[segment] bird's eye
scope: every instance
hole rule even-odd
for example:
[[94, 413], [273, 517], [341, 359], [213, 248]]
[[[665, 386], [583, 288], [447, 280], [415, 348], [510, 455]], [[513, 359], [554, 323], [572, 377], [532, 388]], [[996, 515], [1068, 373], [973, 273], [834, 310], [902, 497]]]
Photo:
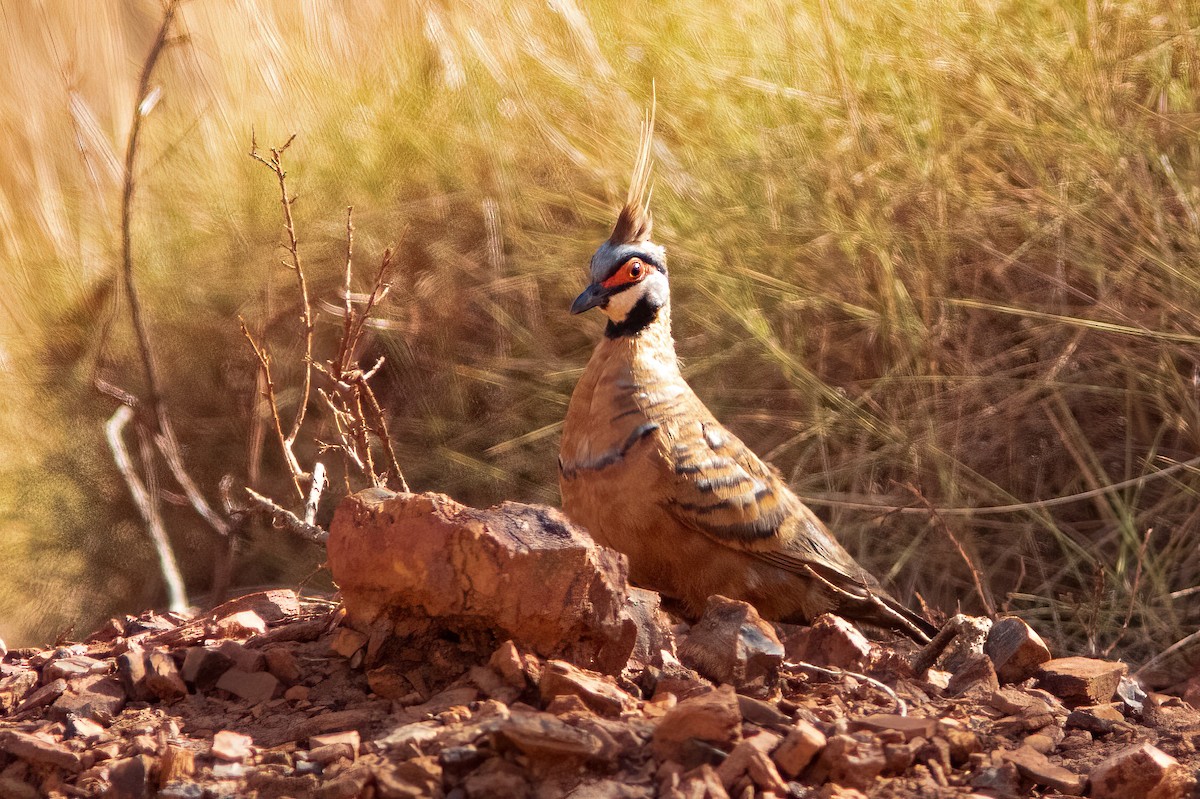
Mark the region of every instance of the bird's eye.
[[633, 260], [629, 266], [627, 271], [630, 278], [635, 280], [643, 276], [644, 268], [643, 264], [637, 260]]

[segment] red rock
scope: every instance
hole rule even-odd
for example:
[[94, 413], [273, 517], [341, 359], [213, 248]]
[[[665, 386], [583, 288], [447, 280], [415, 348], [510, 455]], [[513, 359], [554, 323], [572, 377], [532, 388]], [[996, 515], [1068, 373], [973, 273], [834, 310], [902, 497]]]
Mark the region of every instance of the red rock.
[[70, 689], [62, 694], [52, 705], [52, 715], [58, 718], [64, 718], [71, 714], [91, 719], [108, 725], [124, 707], [126, 702], [126, 695], [118, 679], [114, 677], [94, 676], [73, 681]]
[[948, 745], [951, 764], [956, 767], [964, 765], [972, 755], [982, 750], [982, 745], [978, 735], [964, 724], [954, 719], [944, 718], [938, 720], [936, 727], [936, 736], [946, 741]]
[[253, 740], [250, 736], [227, 730], [220, 730], [214, 735], [211, 750], [212, 756], [228, 762], [239, 762], [250, 756], [253, 752]]
[[290, 650], [284, 647], [272, 647], [264, 651], [266, 668], [282, 682], [290, 685], [299, 681], [302, 675], [297, 660]]
[[679, 645], [679, 658], [684, 664], [717, 683], [729, 683], [738, 688], [756, 687], [765, 689], [774, 683], [784, 656], [784, 648], [771, 625], [760, 618], [756, 609], [749, 603], [715, 595], [708, 598], [703, 615], [690, 629]]
[[[23, 669], [0, 680], [0, 715], [8, 713], [18, 706], [22, 699], [38, 683], [38, 675], [34, 670]], [[64, 680], [60, 685], [63, 690], [67, 687]]]
[[268, 672], [246, 672], [232, 667], [223, 674], [216, 684], [216, 688], [227, 691], [253, 704], [271, 699], [279, 686], [279, 682], [276, 677]]
[[192, 750], [177, 745], [168, 745], [160, 761], [159, 776], [159, 786], [161, 787], [175, 781], [187, 781], [195, 772], [195, 757]]
[[214, 631], [217, 637], [224, 638], [247, 638], [254, 635], [264, 634], [267, 630], [265, 621], [252, 610], [244, 610], [217, 619], [214, 625]]
[[[750, 775], [752, 780], [762, 789], [786, 793], [787, 788], [774, 763], [770, 761], [768, 754], [780, 743], [780, 736], [766, 732], [748, 737], [736, 744], [726, 758], [717, 768], [717, 775], [728, 792], [744, 776]], [[762, 782], [753, 778], [752, 771], [757, 772]], [[762, 761], [766, 761], [769, 766], [764, 766]]]
[[438, 619], [452, 619], [456, 632], [467, 636], [475, 630], [511, 639], [520, 647], [606, 673], [615, 673], [624, 667], [637, 639], [637, 626], [628, 611], [627, 568], [623, 556], [598, 546], [554, 509], [509, 503], [485, 511], [466, 507], [440, 494], [394, 494], [376, 488], [345, 498], [335, 514], [328, 543], [328, 564], [343, 596], [349, 626], [368, 631], [389, 618], [409, 629], [424, 618], [434, 630]]
[[510, 640], [500, 645], [489, 658], [488, 665], [493, 669], [510, 685], [521, 690], [527, 688], [527, 681], [522, 657], [515, 644]]
[[307, 700], [310, 693], [310, 687], [303, 685], [295, 685], [288, 688], [283, 695], [286, 700], [297, 702]]
[[156, 697], [164, 701], [174, 701], [187, 695], [187, 688], [172, 657], [164, 651], [151, 651], [146, 658], [147, 670], [145, 680], [146, 689]]
[[185, 655], [181, 673], [182, 678], [188, 683], [194, 684], [199, 692], [206, 692], [212, 690], [220, 678], [233, 664], [231, 659], [214, 648], [208, 647], [193, 647], [188, 649]]
[[1125, 663], [1078, 657], [1069, 657], [1051, 660], [1043, 664], [1038, 673], [1038, 687], [1045, 689], [1059, 698], [1069, 707], [1106, 703], [1112, 700], [1122, 676], [1127, 673], [1128, 668]]
[[1133, 796], [1142, 799], [1182, 799], [1190, 795], [1196, 781], [1190, 770], [1148, 742], [1122, 750], [1094, 767], [1089, 777], [1091, 788], [1090, 796], [1094, 799], [1126, 799]]
[[632, 709], [636, 704], [634, 699], [618, 687], [611, 677], [579, 668], [560, 660], [549, 660], [543, 669], [540, 690], [543, 701], [548, 701], [557, 696], [578, 696], [588, 708], [601, 715], [616, 717], [623, 711]]
[[1063, 767], [1050, 763], [1045, 755], [1026, 745], [1015, 750], [999, 752], [999, 756], [1004, 761], [1012, 763], [1024, 777], [1039, 785], [1048, 787], [1070, 796], [1077, 796], [1082, 794], [1087, 779]]
[[68, 685], [66, 680], [58, 679], [41, 687], [26, 696], [16, 710], [21, 712], [52, 704], [67, 690]]
[[356, 730], [350, 730], [339, 732], [309, 736], [309, 747], [314, 748], [335, 745], [347, 746], [351, 752], [351, 759], [357, 756], [361, 743], [360, 733]]
[[865, 730], [876, 733], [883, 731], [892, 731], [898, 733], [905, 742], [916, 737], [932, 738], [937, 726], [937, 720], [915, 716], [902, 716], [894, 714], [877, 714], [853, 720], [850, 725], [852, 731]]
[[355, 630], [345, 627], [339, 627], [334, 632], [329, 645], [330, 652], [339, 656], [347, 658], [352, 656], [365, 646], [368, 640], [368, 636]]
[[834, 735], [828, 739], [816, 762], [811, 768], [809, 779], [818, 784], [826, 780], [851, 788], [864, 789], [871, 785], [886, 767], [887, 763], [880, 744], [874, 739], [863, 740], [847, 735]]
[[537, 712], [512, 713], [508, 719], [496, 723], [492, 728], [497, 748], [508, 746], [515, 748], [529, 758], [552, 761], [571, 760], [590, 761], [604, 759], [605, 752], [602, 741], [590, 733], [566, 723], [550, 714]]
[[662, 666], [664, 652], [668, 658], [677, 656], [676, 641], [671, 629], [671, 620], [661, 608], [661, 595], [655, 592], [630, 585], [626, 608], [637, 627], [637, 636], [634, 650], [630, 656], [633, 661], [645, 665]]
[[732, 743], [738, 735], [742, 719], [733, 686], [724, 685], [714, 691], [685, 700], [666, 712], [656, 725], [652, 740], [652, 748], [656, 757], [661, 760], [681, 760], [681, 746], [692, 738], [719, 746], [726, 746]]
[[799, 720], [789, 732], [772, 756], [780, 771], [790, 779], [794, 779], [807, 767], [826, 745], [826, 736], [819, 730], [807, 721]]
[[112, 663], [108, 661], [102, 661], [83, 655], [77, 655], [57, 659], [47, 664], [42, 672], [42, 682], [49, 682], [61, 678], [69, 680], [75, 678], [93, 675], [109, 673], [112, 669]]
[[145, 799], [149, 791], [148, 776], [154, 762], [150, 757], [143, 755], [136, 756], [114, 761], [108, 768], [110, 786], [104, 795], [105, 799]]
[[997, 621], [991, 628], [984, 645], [984, 652], [993, 662], [1000, 683], [1019, 683], [1033, 677], [1041, 664], [1051, 659], [1050, 651], [1039, 635], [1024, 620], [1014, 617], [1008, 617]]
[[848, 669], [860, 669], [870, 659], [871, 645], [859, 630], [843, 618], [832, 614], [824, 614], [815, 620], [811, 628], [802, 640], [802, 645], [796, 655], [800, 660], [821, 666]]
[[299, 615], [301, 610], [298, 597], [294, 590], [286, 589], [272, 589], [242, 596], [231, 600], [213, 609], [209, 616], [219, 619], [245, 611], [250, 611], [263, 621], [273, 624], [294, 618]]
[[38, 736], [13, 730], [0, 730], [0, 750], [30, 764], [50, 766], [63, 769], [73, 773], [81, 771], [82, 765], [78, 755], [60, 744]]
[[[442, 795], [442, 767], [434, 757], [423, 756], [399, 763], [389, 763], [375, 770], [376, 790], [380, 799], [420, 799]], [[500, 796], [506, 794], [494, 794]]]
[[1068, 716], [1065, 723], [1065, 727], [1083, 729], [1096, 735], [1104, 735], [1109, 734], [1119, 729], [1125, 730], [1130, 729], [1130, 725], [1126, 722], [1124, 715], [1112, 704], [1080, 707], [1072, 711]]
[[240, 641], [222, 641], [217, 648], [218, 652], [231, 660], [233, 666], [248, 672], [263, 671], [266, 667], [266, 655], [262, 650], [250, 648]]

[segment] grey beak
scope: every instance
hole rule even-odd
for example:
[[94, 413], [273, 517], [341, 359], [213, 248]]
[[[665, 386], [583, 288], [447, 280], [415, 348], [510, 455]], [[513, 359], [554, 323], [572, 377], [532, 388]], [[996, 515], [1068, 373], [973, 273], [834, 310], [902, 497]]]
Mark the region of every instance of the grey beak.
[[586, 288], [573, 302], [570, 309], [571, 314], [580, 314], [592, 308], [605, 305], [608, 299], [609, 293], [607, 289], [598, 283], [593, 283]]

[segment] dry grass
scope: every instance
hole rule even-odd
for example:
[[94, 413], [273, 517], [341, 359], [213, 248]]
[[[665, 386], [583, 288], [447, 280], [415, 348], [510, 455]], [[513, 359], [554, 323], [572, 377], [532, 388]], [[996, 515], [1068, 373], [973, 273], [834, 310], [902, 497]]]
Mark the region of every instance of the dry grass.
[[[1187, 635], [1200, 620], [1197, 468], [1163, 469], [1198, 453], [1200, 306], [1200, 87], [1196, 43], [1200, 11], [1170, 3], [958, 2], [718, 4], [358, 3], [338, 7], [192, 0], [182, 14], [188, 37], [164, 61], [162, 101], [149, 118], [134, 250], [152, 314], [185, 444], [204, 456], [209, 491], [223, 472], [246, 473], [253, 365], [237, 342], [237, 312], [277, 327], [293, 324], [276, 258], [272, 189], [245, 156], [252, 125], [265, 143], [301, 134], [292, 151], [301, 243], [320, 295], [337, 304], [342, 207], [354, 204], [361, 252], [379, 252], [405, 229], [389, 319], [372, 346], [389, 357], [386, 380], [399, 456], [411, 482], [479, 503], [511, 497], [554, 502], [557, 424], [597, 329], [565, 315], [625, 183], [652, 80], [658, 95], [656, 229], [672, 258], [679, 346], [692, 382], [723, 419], [782, 468], [833, 522], [849, 546], [896, 587], [949, 611], [984, 607], [966, 560], [982, 564], [982, 594], [1035, 622], [1064, 651], [1116, 653], [1138, 662]], [[0, 557], [15, 565], [37, 555], [46, 581], [93, 580], [51, 611], [28, 603], [17, 580], [0, 602], [24, 607], [25, 623], [4, 632], [40, 636], [63, 621], [155, 600], [147, 553], [113, 475], [95, 448], [107, 406], [86, 388], [94, 369], [131, 380], [127, 332], [105, 325], [111, 314], [120, 152], [137, 72], [158, 8], [115, 3], [4, 4], [3, 127], [15, 156], [0, 164], [3, 345], [17, 372], [0, 504], [14, 531]], [[241, 579], [280, 579], [301, 573], [274, 541], [256, 543]], [[204, 560], [206, 538], [181, 512], [173, 527], [185, 561]], [[280, 463], [266, 462], [273, 481], [287, 479]]]

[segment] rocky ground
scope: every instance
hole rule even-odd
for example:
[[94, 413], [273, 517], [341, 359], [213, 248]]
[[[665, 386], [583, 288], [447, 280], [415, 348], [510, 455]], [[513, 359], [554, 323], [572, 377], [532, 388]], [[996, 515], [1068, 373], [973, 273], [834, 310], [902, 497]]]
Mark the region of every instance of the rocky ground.
[[825, 615], [808, 628], [766, 623], [746, 604], [714, 596], [701, 619], [689, 626], [661, 610], [657, 596], [626, 585], [622, 562], [547, 509], [511, 505], [478, 512], [437, 496], [367, 494], [346, 500], [330, 532], [329, 564], [343, 593], [336, 604], [280, 590], [251, 594], [193, 618], [150, 613], [113, 620], [80, 643], [7, 652], [0, 667], [0, 797], [381, 797], [862, 797], [1075, 796], [1168, 799], [1198, 798], [1200, 713], [1179, 697], [1143, 692], [1119, 662], [1052, 657], [1022, 621], [955, 618], [929, 647], [870, 639], [842, 619]]

